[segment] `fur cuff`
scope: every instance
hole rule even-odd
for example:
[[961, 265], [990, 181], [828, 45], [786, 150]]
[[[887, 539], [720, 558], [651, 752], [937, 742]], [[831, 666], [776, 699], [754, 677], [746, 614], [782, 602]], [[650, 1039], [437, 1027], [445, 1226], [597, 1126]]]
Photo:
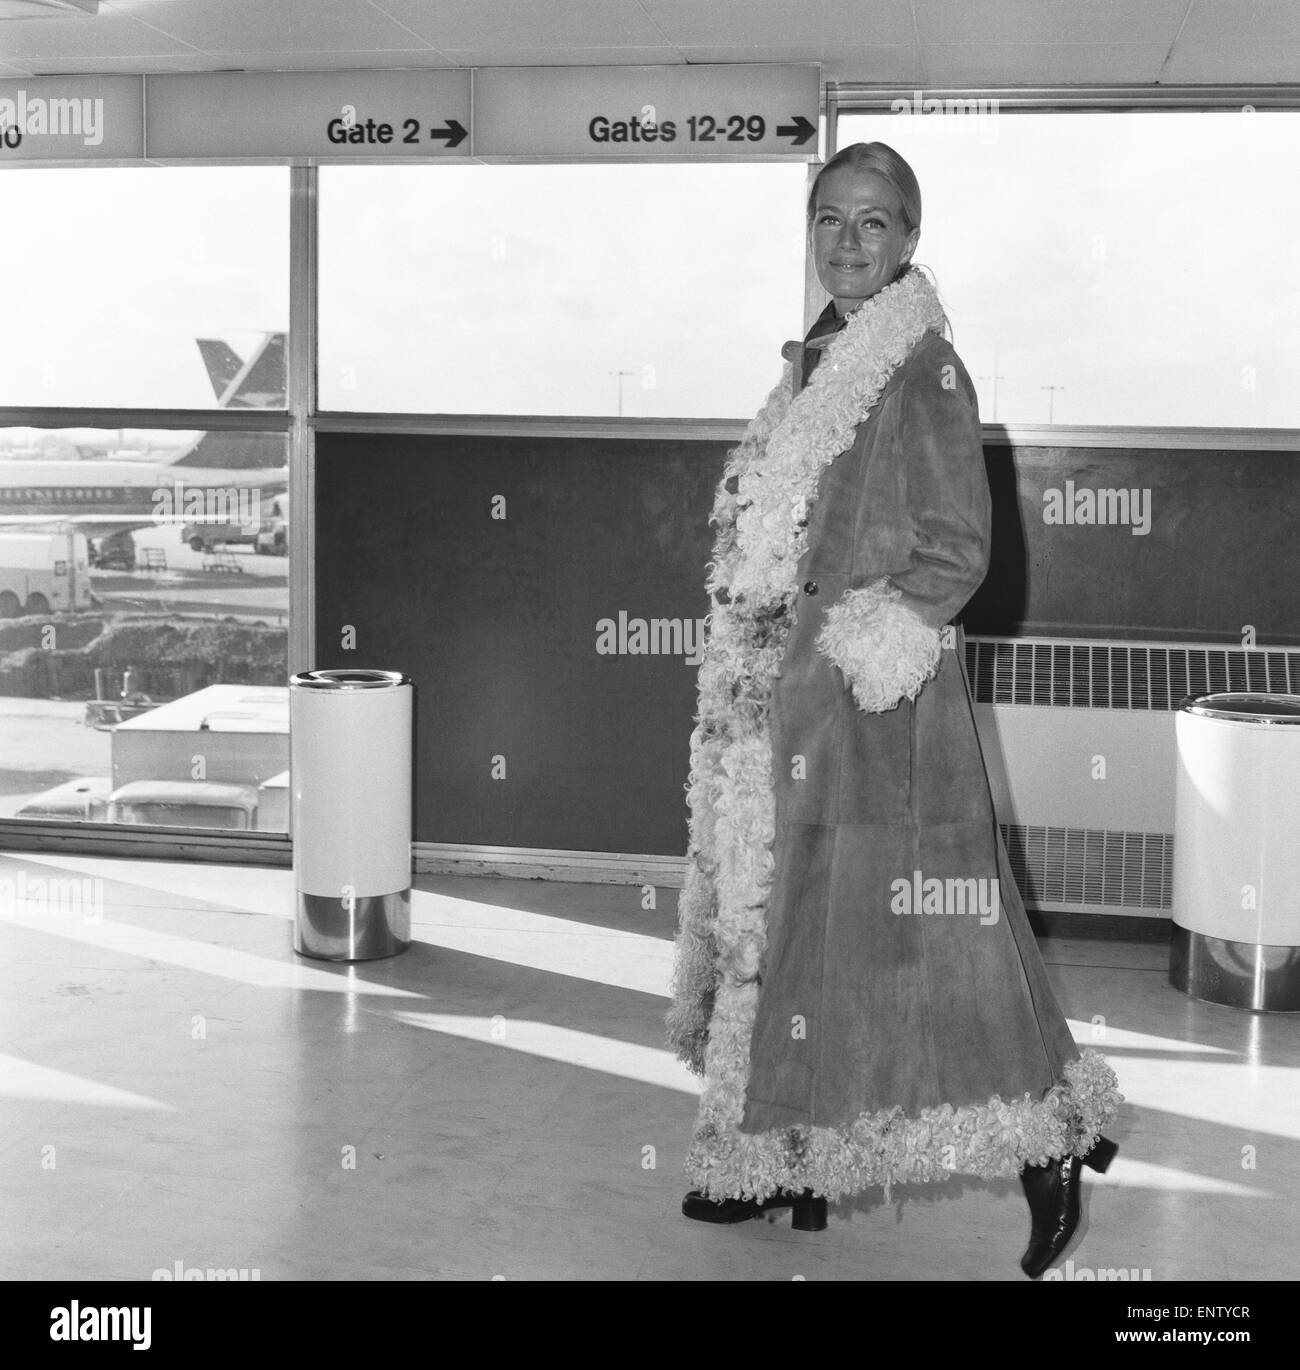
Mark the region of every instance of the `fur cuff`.
[[828, 610], [816, 645], [841, 671], [852, 687], [858, 707], [869, 714], [890, 711], [905, 698], [914, 699], [926, 681], [938, 672], [942, 636], [902, 602], [901, 592], [886, 579], [849, 591]]

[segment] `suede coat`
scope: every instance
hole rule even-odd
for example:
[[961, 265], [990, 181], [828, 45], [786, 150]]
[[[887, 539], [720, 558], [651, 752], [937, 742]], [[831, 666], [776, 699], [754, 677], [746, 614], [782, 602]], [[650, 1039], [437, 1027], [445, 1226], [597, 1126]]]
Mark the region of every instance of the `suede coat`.
[[[801, 392], [825, 350], [830, 374], [809, 400], [833, 413], [856, 366], [887, 375], [859, 421], [847, 410], [848, 446], [830, 446], [800, 528], [808, 529], [791, 588], [769, 608], [733, 608], [716, 587], [692, 756], [692, 842], [680, 912], [669, 1042], [706, 1083], [685, 1169], [700, 1190], [718, 1199], [809, 1188], [833, 1198], [875, 1184], [939, 1179], [956, 1172], [998, 1177], [1067, 1153], [1084, 1155], [1121, 1100], [1113, 1072], [1095, 1050], [1080, 1054], [1050, 987], [1000, 838], [970, 700], [958, 614], [984, 578], [989, 563], [990, 503], [975, 393], [962, 362], [937, 329], [943, 318], [929, 282], [912, 274], [864, 304], [855, 333], [828, 307], [803, 344], [786, 344], [790, 389]], [[715, 505], [715, 567], [731, 565], [733, 508], [760, 503], [783, 458], [763, 456], [795, 409], [779, 386], [734, 453]], [[780, 526], [788, 502], [780, 492], [759, 527]]]
[[[940, 668], [913, 699], [878, 714], [860, 709], [841, 669], [816, 646], [826, 612], [848, 591], [887, 578], [902, 594], [902, 604], [936, 632], [952, 622], [985, 577], [989, 555], [990, 501], [974, 387], [953, 348], [931, 332], [895, 371], [850, 448], [823, 473], [798, 578], [804, 590], [772, 693], [775, 862], [743, 1128], [751, 1132], [798, 1123], [833, 1126], [893, 1104], [910, 1113], [940, 1104], [984, 1104], [991, 1095], [1043, 1094], [1079, 1054], [1050, 987], [1001, 843], [968, 693], [961, 632], [941, 634]], [[939, 911], [923, 912], [926, 879], [986, 882], [952, 891], [967, 896], [967, 912]], [[819, 354], [810, 347], [798, 387]]]

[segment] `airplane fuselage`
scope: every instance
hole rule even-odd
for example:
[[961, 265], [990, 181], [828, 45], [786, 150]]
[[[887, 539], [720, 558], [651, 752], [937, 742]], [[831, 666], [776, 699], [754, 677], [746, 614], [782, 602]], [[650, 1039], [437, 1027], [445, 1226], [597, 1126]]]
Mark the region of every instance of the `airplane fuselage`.
[[79, 523], [126, 528], [200, 521], [260, 522], [260, 507], [288, 486], [288, 468], [226, 469], [114, 460], [78, 462], [13, 460], [0, 462], [0, 523], [45, 521], [53, 517]]

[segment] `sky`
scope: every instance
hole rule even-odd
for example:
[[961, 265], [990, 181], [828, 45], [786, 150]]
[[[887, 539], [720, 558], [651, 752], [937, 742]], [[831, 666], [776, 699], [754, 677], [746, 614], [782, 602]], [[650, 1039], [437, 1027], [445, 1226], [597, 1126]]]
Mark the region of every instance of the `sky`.
[[[803, 164], [693, 164], [324, 167], [321, 174], [320, 390], [322, 407], [407, 412], [615, 415], [747, 419], [780, 374], [780, 345], [803, 329]], [[977, 384], [984, 422], [1069, 423], [1300, 428], [1300, 112], [987, 114], [977, 118], [840, 115], [839, 143], [882, 138], [911, 161], [924, 191], [919, 260], [933, 271], [951, 319], [954, 343]], [[8, 169], [0, 173], [0, 302], [0, 404], [202, 407], [214, 401], [194, 339], [220, 336], [242, 355], [288, 321], [288, 170], [276, 167]]]

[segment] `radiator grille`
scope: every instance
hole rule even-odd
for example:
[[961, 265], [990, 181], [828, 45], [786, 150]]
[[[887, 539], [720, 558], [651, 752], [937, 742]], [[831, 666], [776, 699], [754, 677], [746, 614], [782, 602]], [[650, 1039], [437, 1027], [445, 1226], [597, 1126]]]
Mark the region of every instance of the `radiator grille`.
[[1114, 831], [999, 823], [1015, 879], [1023, 899], [1030, 904], [1049, 902], [1170, 910], [1171, 906], [1173, 839], [1172, 834]]
[[1162, 711], [1174, 710], [1187, 697], [1215, 692], [1236, 691], [1300, 694], [1300, 651], [1118, 645], [1071, 642], [1035, 642], [966, 638], [966, 665], [975, 702], [1086, 708]]

